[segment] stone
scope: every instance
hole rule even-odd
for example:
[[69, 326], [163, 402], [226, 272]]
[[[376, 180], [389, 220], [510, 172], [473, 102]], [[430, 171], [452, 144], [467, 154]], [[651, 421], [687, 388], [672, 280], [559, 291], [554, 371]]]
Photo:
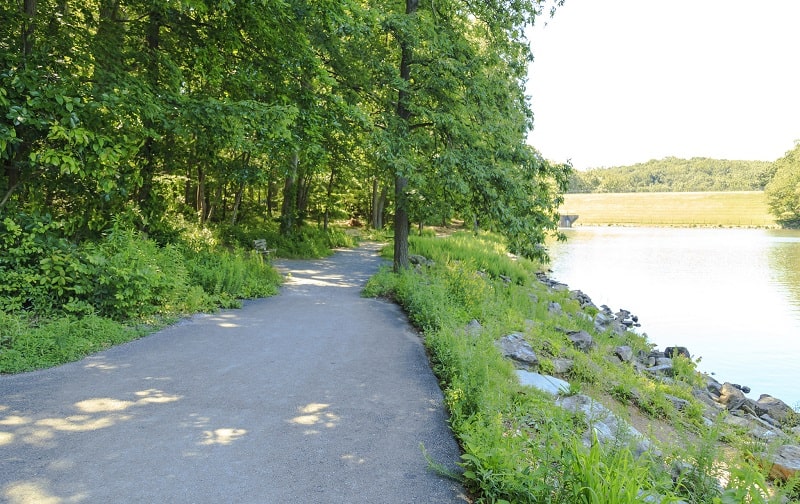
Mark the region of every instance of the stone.
[[665, 398], [669, 400], [677, 411], [683, 411], [689, 405], [689, 401], [678, 397], [667, 394], [664, 394]]
[[411, 254], [409, 257], [409, 261], [412, 265], [425, 266], [435, 266], [435, 262], [421, 255]]
[[529, 343], [525, 340], [524, 336], [518, 333], [512, 333], [494, 342], [502, 352], [505, 357], [511, 359], [518, 369], [531, 370], [536, 369], [539, 364], [538, 358]]
[[787, 481], [797, 474], [800, 469], [800, 446], [792, 445], [782, 445], [777, 450], [774, 455], [771, 456], [769, 461], [771, 465], [769, 473], [772, 478], [782, 481]]
[[670, 377], [674, 375], [674, 370], [671, 364], [664, 365], [657, 365], [644, 369], [649, 373], [655, 375], [661, 375]]
[[793, 409], [781, 400], [767, 394], [762, 394], [756, 402], [755, 407], [756, 411], [761, 415], [767, 415], [779, 423], [786, 423], [795, 422], [797, 415]]
[[580, 331], [573, 331], [567, 333], [568, 338], [572, 343], [576, 349], [584, 352], [588, 352], [594, 344], [593, 337], [587, 332], [582, 330]]
[[623, 346], [617, 346], [614, 350], [614, 354], [623, 362], [630, 362], [633, 358], [633, 352], [630, 346], [625, 345]]
[[557, 358], [559, 359], [553, 359], [552, 361], [554, 373], [559, 374], [565, 374], [572, 370], [574, 365], [574, 361], [570, 359], [563, 359]]
[[552, 314], [556, 314], [557, 315], [562, 313], [562, 306], [557, 302], [551, 301], [548, 305], [548, 312]]
[[726, 381], [722, 386], [720, 390], [719, 402], [727, 407], [729, 411], [738, 409], [746, 402], [746, 398], [743, 392], [732, 384]]
[[474, 319], [467, 324], [465, 331], [467, 335], [472, 336], [476, 336], [483, 330], [482, 326], [478, 320]]
[[568, 393], [570, 389], [570, 384], [563, 380], [551, 376], [523, 370], [517, 370], [516, 373], [519, 379], [521, 385], [530, 386], [554, 396], [561, 395]]
[[686, 359], [691, 359], [690, 353], [686, 347], [678, 346], [673, 347], [666, 347], [664, 351], [665, 356], [669, 358], [673, 358], [679, 355], [688, 358]]
[[588, 424], [588, 428], [584, 433], [582, 439], [584, 445], [588, 447], [592, 445], [595, 437], [602, 446], [616, 443], [621, 440], [630, 440], [636, 458], [649, 451], [655, 454], [656, 450], [650, 441], [634, 428], [615, 415], [607, 408], [600, 403], [585, 395], [579, 394], [571, 396], [563, 397], [556, 399], [556, 405], [573, 413], [583, 414]]

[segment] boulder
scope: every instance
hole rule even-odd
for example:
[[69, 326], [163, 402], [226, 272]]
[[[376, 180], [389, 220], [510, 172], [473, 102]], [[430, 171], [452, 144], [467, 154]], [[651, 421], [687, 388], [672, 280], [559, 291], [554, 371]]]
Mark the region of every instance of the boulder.
[[505, 357], [511, 359], [518, 369], [531, 370], [536, 369], [539, 364], [538, 358], [529, 343], [525, 340], [524, 336], [518, 333], [512, 333], [494, 342], [502, 352]]
[[593, 337], [587, 332], [582, 330], [580, 331], [576, 331], [568, 332], [567, 335], [568, 338], [577, 349], [584, 352], [588, 352], [594, 344]]
[[548, 313], [557, 315], [562, 313], [562, 306], [557, 302], [553, 301], [548, 304]]
[[553, 359], [552, 361], [554, 373], [559, 374], [566, 374], [572, 369], [574, 365], [574, 361], [570, 359]]
[[678, 346], [672, 347], [666, 347], [664, 351], [665, 356], [669, 358], [673, 358], [679, 355], [690, 359], [691, 357], [690, 353], [686, 347]]
[[474, 319], [467, 324], [465, 330], [466, 334], [470, 336], [477, 336], [483, 330], [482, 326], [478, 320]]
[[796, 475], [800, 470], [800, 446], [792, 445], [781, 445], [778, 449], [775, 454], [769, 457], [770, 469], [769, 473], [772, 478], [782, 481], [786, 481]]
[[592, 445], [595, 438], [602, 445], [609, 445], [617, 443], [621, 440], [630, 440], [634, 453], [637, 458], [647, 451], [656, 451], [651, 442], [639, 432], [600, 403], [585, 395], [578, 394], [573, 396], [563, 397], [556, 400], [556, 405], [573, 413], [583, 414], [588, 424], [588, 428], [584, 433], [582, 439], [584, 445], [588, 447]]
[[409, 261], [412, 265], [421, 266], [435, 266], [435, 262], [421, 255], [411, 254], [409, 257]]
[[569, 392], [570, 388], [570, 384], [563, 380], [550, 376], [518, 369], [516, 372], [521, 385], [530, 386], [554, 396], [561, 395]]
[[792, 408], [781, 400], [766, 394], [762, 394], [755, 404], [755, 408], [759, 415], [767, 415], [779, 423], [790, 423], [795, 421], [797, 415]]
[[729, 411], [735, 410], [741, 408], [741, 406], [745, 404], [747, 398], [741, 390], [729, 382], [725, 382], [720, 389], [720, 395], [718, 401], [722, 404], [726, 406]]
[[614, 350], [614, 354], [623, 362], [630, 362], [633, 358], [633, 352], [630, 346], [625, 345], [623, 346], [617, 346]]

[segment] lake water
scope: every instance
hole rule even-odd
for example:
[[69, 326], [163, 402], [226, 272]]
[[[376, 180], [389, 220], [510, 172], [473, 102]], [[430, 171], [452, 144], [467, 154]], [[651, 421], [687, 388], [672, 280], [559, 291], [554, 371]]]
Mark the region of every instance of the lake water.
[[660, 348], [677, 345], [688, 347], [693, 358], [701, 358], [698, 369], [714, 374], [718, 382], [728, 381], [751, 387], [750, 397], [757, 399], [761, 393], [771, 394], [797, 409], [800, 401], [800, 232], [779, 230], [696, 228], [581, 227], [565, 230], [569, 241], [550, 245], [552, 277], [588, 294], [597, 306], [605, 304], [615, 311], [623, 307], [639, 317], [640, 329]]

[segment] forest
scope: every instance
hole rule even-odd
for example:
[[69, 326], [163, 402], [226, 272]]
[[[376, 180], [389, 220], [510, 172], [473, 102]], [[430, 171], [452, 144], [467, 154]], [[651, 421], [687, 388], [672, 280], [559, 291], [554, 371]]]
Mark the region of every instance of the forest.
[[570, 179], [568, 192], [573, 193], [669, 192], [763, 191], [774, 175], [773, 163], [764, 161], [744, 161], [715, 159], [698, 157], [687, 159], [668, 157], [660, 160], [653, 160], [628, 166], [601, 168], [573, 172]]
[[278, 222], [283, 237], [311, 222], [326, 228], [333, 219], [357, 218], [379, 229], [391, 221], [398, 239], [397, 266], [406, 267], [408, 223], [437, 222], [456, 217], [505, 231], [515, 252], [536, 256], [546, 228], [553, 228], [559, 188], [569, 167], [547, 163], [525, 140], [533, 118], [523, 88], [532, 53], [523, 31], [539, 16], [550, 14], [559, 2], [469, 1], [270, 0], [238, 2], [223, 0], [23, 0], [0, 5], [0, 107], [4, 112], [0, 130], [0, 218], [15, 220], [20, 213], [58, 223], [66, 239], [79, 241], [98, 239], [114, 220], [124, 219], [163, 245], [176, 236], [176, 222], [188, 221], [202, 225]]

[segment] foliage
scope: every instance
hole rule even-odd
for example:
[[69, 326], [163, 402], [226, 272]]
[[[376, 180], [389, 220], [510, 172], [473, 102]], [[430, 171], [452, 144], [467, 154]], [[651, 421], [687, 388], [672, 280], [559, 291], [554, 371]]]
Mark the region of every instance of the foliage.
[[209, 232], [186, 233], [186, 240], [178, 244], [161, 246], [119, 220], [97, 240], [77, 244], [65, 239], [63, 226], [48, 216], [20, 214], [14, 219], [7, 217], [0, 224], [0, 275], [4, 280], [0, 285], [0, 317], [5, 322], [0, 339], [0, 372], [13, 372], [55, 365], [142, 335], [144, 331], [137, 329], [143, 322], [157, 326], [180, 315], [227, 306], [237, 306], [237, 299], [268, 296], [276, 293], [281, 278], [273, 268], [254, 252], [219, 247]]
[[[509, 258], [497, 241], [497, 235], [460, 233], [446, 238], [420, 237], [410, 239], [411, 252], [425, 255], [436, 264], [394, 273], [386, 267], [369, 281], [363, 294], [389, 297], [403, 305], [413, 323], [423, 330], [433, 368], [441, 381], [452, 428], [462, 447], [462, 480], [478, 502], [554, 503], [597, 502], [734, 502], [779, 502], [780, 496], [762, 496], [764, 472], [745, 460], [717, 450], [720, 431], [707, 428], [691, 390], [698, 380], [692, 361], [678, 361], [676, 375], [672, 381], [653, 380], [629, 367], [609, 360], [615, 346], [628, 343], [635, 351], [650, 349], [646, 337], [630, 332], [622, 336], [596, 333], [591, 319], [566, 292], [548, 289], [534, 277], [539, 266], [526, 260]], [[592, 395], [614, 397], [659, 421], [668, 421], [687, 441], [659, 447], [661, 458], [634, 457], [623, 436], [614, 443], [583, 445], [582, 435], [588, 424], [585, 418], [555, 407], [551, 397], [518, 384], [510, 362], [502, 357], [494, 343], [498, 337], [513, 332], [523, 334], [543, 363], [566, 356], [575, 362], [568, 378], [573, 392], [583, 389]], [[593, 334], [597, 348], [587, 354], [576, 350], [565, 336], [565, 330], [586, 330]], [[733, 477], [726, 486], [719, 485], [721, 463]], [[678, 412], [668, 396], [685, 399], [690, 405]], [[672, 462], [686, 468], [674, 482], [670, 471]], [[548, 310], [553, 301], [563, 306], [560, 314]], [[484, 263], [494, 262], [496, 270], [481, 272]], [[472, 318], [481, 322], [478, 330], [466, 326]]]
[[800, 228], [800, 142], [782, 158], [776, 161], [774, 165], [775, 176], [766, 188], [769, 207], [771, 212], [782, 226], [792, 228]]
[[572, 172], [568, 192], [573, 193], [618, 193], [641, 192], [707, 192], [730, 191], [762, 191], [772, 177], [774, 170], [772, 163], [761, 161], [746, 161], [699, 158], [684, 159], [668, 157], [660, 160], [653, 160], [628, 166], [601, 168]]

